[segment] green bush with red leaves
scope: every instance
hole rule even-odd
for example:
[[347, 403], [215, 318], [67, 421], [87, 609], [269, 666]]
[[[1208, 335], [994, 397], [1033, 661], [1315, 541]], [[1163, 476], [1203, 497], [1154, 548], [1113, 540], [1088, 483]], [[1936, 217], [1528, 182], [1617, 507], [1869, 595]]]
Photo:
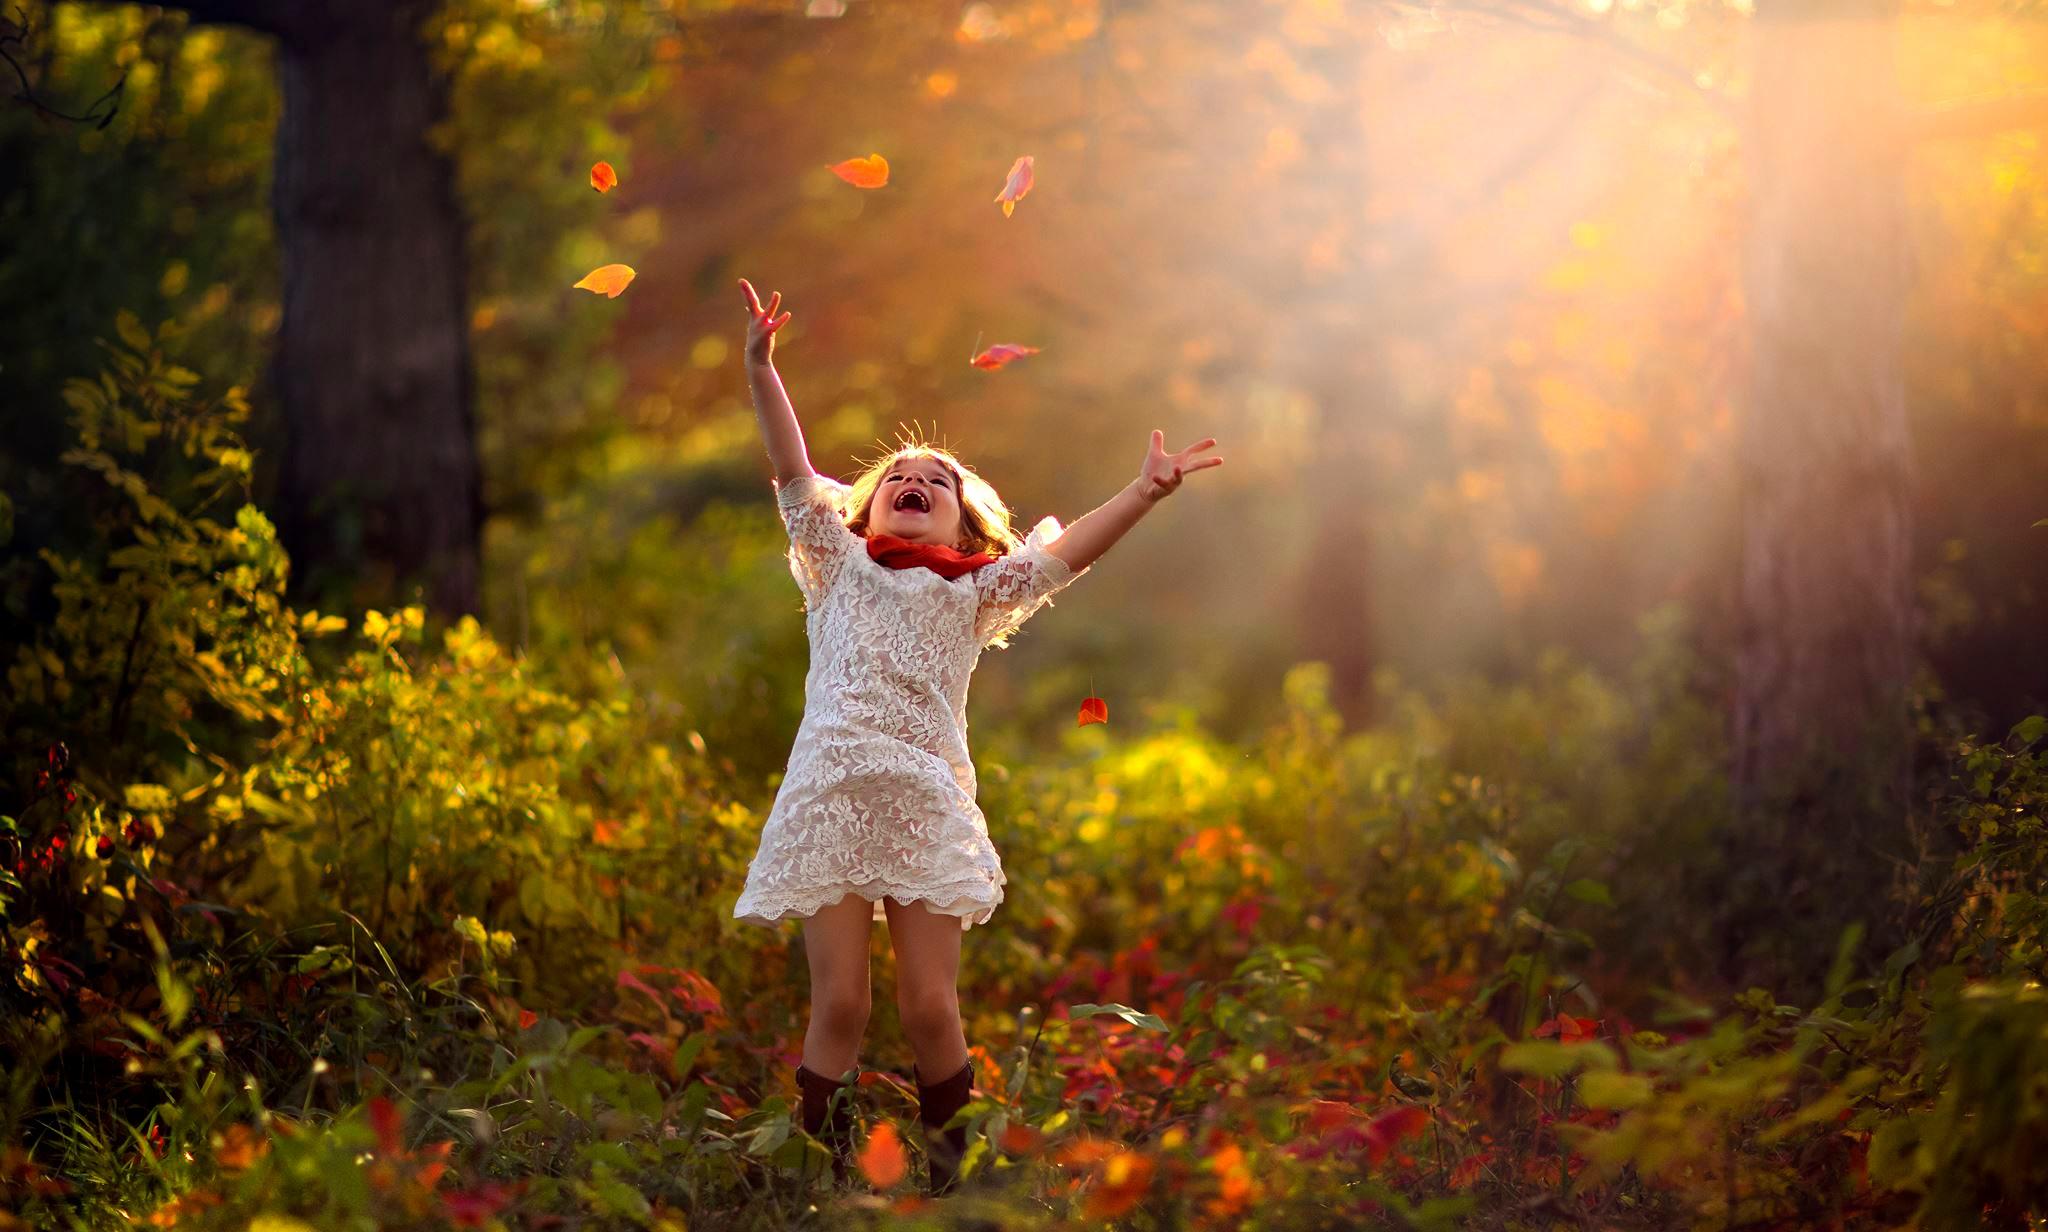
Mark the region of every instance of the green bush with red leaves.
[[[1708, 834], [1720, 764], [1712, 708], [1691, 695], [1676, 617], [1650, 624], [1639, 670], [1622, 683], [1560, 661], [1516, 691], [1389, 692], [1391, 719], [1367, 731], [1342, 731], [1312, 663], [1286, 677], [1282, 718], [1250, 742], [1226, 743], [1182, 719], [1128, 735], [1096, 724], [1043, 748], [998, 732], [982, 746], [983, 798], [1011, 877], [999, 923], [965, 948], [962, 1009], [978, 1072], [963, 1190], [936, 1203], [918, 1192], [920, 1134], [902, 1039], [882, 1014], [864, 1052], [861, 1173], [847, 1193], [831, 1187], [824, 1149], [792, 1125], [807, 989], [791, 936], [737, 925], [728, 914], [759, 823], [706, 749], [616, 674], [552, 673], [466, 620], [432, 631], [419, 608], [343, 619], [285, 605], [286, 559], [249, 495], [239, 395], [206, 398], [168, 355], [177, 332], [123, 320], [105, 373], [70, 387], [79, 465], [101, 479], [95, 552], [46, 558], [43, 635], [10, 654], [0, 846], [1, 1227], [520, 1228], [931, 1222], [951, 1211], [1035, 1227], [1076, 1219], [1154, 1226], [2021, 1227], [2044, 1207], [2048, 1001], [2042, 994], [2044, 719], [1995, 740], [1951, 739], [1935, 816], [1962, 856], [1926, 873], [1913, 944], [1866, 958], [1849, 934], [1815, 1004], [1783, 1005], [1765, 988], [1724, 999], [1661, 960], [1644, 923], [1685, 925], [1673, 871]], [[1594, 750], [1633, 740], [1636, 764], [1593, 763]]]

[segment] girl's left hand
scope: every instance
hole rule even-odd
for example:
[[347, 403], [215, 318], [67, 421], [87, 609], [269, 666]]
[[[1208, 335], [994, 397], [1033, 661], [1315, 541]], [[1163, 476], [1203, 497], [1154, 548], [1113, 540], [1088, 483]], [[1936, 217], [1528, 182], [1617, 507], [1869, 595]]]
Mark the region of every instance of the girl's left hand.
[[1171, 453], [1165, 452], [1163, 432], [1156, 429], [1151, 432], [1151, 440], [1139, 479], [1140, 495], [1149, 502], [1155, 502], [1177, 490], [1186, 473], [1222, 464], [1222, 457], [1196, 458], [1192, 456], [1217, 444], [1214, 438], [1206, 438], [1186, 448]]

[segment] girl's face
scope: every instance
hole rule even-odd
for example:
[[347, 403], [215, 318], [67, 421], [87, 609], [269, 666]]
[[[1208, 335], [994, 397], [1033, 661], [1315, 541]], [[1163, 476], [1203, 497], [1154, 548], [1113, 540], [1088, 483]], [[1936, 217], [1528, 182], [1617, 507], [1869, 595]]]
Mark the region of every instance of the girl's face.
[[892, 463], [875, 492], [870, 505], [868, 522], [870, 532], [894, 535], [913, 542], [957, 547], [963, 526], [956, 480], [948, 467], [934, 458], [912, 457]]

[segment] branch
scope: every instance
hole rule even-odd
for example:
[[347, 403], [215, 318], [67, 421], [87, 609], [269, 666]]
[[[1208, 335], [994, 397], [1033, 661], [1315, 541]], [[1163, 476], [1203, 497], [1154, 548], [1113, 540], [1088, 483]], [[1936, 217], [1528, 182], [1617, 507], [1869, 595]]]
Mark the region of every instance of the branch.
[[[125, 84], [125, 74], [107, 91], [86, 108], [85, 113], [74, 115], [54, 108], [38, 97], [22, 65], [14, 58], [13, 48], [25, 48], [27, 38], [33, 31], [26, 10], [18, 10], [20, 23], [0, 17], [0, 59], [12, 70], [19, 83], [19, 89], [13, 97], [43, 116], [78, 123], [94, 123], [97, 129], [104, 129], [118, 112], [121, 93]], [[100, 111], [103, 104], [108, 106], [103, 115]]]
[[2037, 89], [2008, 94], [1955, 101], [1919, 110], [1910, 122], [1910, 133], [1914, 139], [1926, 140], [1989, 135], [2011, 130], [2048, 127], [2048, 90]]

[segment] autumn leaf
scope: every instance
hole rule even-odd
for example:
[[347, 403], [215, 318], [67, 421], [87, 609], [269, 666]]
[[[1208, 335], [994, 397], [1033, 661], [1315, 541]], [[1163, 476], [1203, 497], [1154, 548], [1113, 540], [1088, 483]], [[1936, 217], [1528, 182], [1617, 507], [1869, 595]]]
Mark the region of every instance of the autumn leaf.
[[1034, 157], [1028, 155], [1017, 158], [1010, 170], [1005, 185], [995, 201], [1001, 204], [1005, 218], [1012, 215], [1015, 202], [1023, 198], [1032, 188], [1034, 180]]
[[858, 1166], [865, 1177], [878, 1189], [888, 1189], [902, 1180], [907, 1171], [907, 1159], [903, 1143], [893, 1123], [885, 1120], [879, 1123], [869, 1134], [857, 1157]]
[[599, 267], [574, 284], [575, 288], [603, 294], [609, 298], [616, 298], [635, 277], [635, 272], [630, 266], [616, 263]]
[[889, 169], [886, 159], [878, 153], [872, 153], [864, 158], [849, 159], [830, 166], [830, 170], [841, 179], [857, 188], [874, 189], [887, 185]]
[[403, 1151], [402, 1136], [403, 1114], [394, 1102], [385, 1096], [377, 1096], [370, 1101], [368, 1107], [368, 1118], [378, 1140], [380, 1151], [387, 1155], [397, 1155]]
[[1570, 1043], [1593, 1038], [1598, 1024], [1597, 1020], [1577, 1018], [1567, 1013], [1559, 1013], [1556, 1017], [1539, 1025], [1532, 1034], [1534, 1038], [1557, 1037], [1561, 1042]]
[[618, 178], [612, 166], [607, 161], [599, 161], [593, 165], [590, 177], [591, 186], [599, 193], [607, 192], [618, 183]]
[[1035, 1127], [1024, 1123], [1013, 1123], [1006, 1126], [998, 1138], [999, 1144], [1006, 1150], [1016, 1154], [1034, 1154], [1045, 1145], [1045, 1135]]
[[1152, 1159], [1142, 1154], [1126, 1150], [1113, 1155], [1103, 1164], [1099, 1183], [1089, 1194], [1084, 1207], [1085, 1214], [1091, 1218], [1107, 1218], [1125, 1214], [1140, 1201], [1149, 1189], [1154, 1167]]
[[1424, 1108], [1415, 1104], [1404, 1104], [1379, 1114], [1367, 1123], [1364, 1132], [1370, 1158], [1375, 1163], [1380, 1162], [1398, 1141], [1419, 1131], [1427, 1123], [1428, 1115]]
[[1011, 361], [1039, 353], [1040, 348], [1015, 344], [997, 344], [989, 347], [973, 357], [969, 362], [974, 366], [987, 370], [999, 369]]
[[223, 1133], [215, 1157], [221, 1168], [228, 1171], [239, 1171], [247, 1168], [269, 1150], [269, 1142], [244, 1123], [234, 1123]]
[[1107, 723], [1107, 710], [1106, 703], [1102, 698], [1092, 696], [1084, 699], [1079, 708], [1077, 726], [1083, 726], [1093, 723]]

